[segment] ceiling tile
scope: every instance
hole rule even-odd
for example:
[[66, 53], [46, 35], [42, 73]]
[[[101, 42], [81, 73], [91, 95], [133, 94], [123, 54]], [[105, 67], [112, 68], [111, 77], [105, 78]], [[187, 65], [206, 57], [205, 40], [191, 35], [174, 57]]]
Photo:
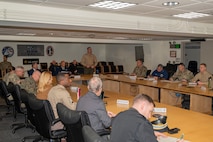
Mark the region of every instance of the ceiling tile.
[[202, 3], [198, 3], [196, 4], [185, 6], [183, 6], [176, 9], [179, 9], [189, 11], [197, 12], [207, 9], [212, 9], [213, 8], [213, 4]]
[[151, 6], [139, 5], [131, 7], [128, 8], [122, 9], [120, 10], [122, 11], [127, 11], [139, 13], [144, 14], [142, 13], [147, 13], [160, 10], [163, 10], [163, 8], [159, 8]]
[[48, 2], [52, 2], [61, 4], [61, 3], [65, 4], [69, 4], [74, 5], [84, 6], [88, 5], [92, 3], [98, 2], [100, 0], [48, 0]]

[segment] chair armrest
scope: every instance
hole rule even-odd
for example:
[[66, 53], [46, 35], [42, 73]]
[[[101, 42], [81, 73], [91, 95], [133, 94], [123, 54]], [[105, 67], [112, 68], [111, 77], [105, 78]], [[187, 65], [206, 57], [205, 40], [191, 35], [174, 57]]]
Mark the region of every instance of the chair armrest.
[[56, 118], [58, 119], [53, 120], [51, 126], [52, 126], [61, 121], [60, 118]]
[[103, 130], [97, 131], [97, 132], [99, 136], [110, 135], [111, 131], [110, 129], [105, 129]]

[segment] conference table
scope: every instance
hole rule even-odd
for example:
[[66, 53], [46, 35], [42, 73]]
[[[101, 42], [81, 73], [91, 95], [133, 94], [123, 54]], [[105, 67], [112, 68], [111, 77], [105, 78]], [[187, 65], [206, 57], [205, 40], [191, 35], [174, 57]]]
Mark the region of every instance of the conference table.
[[[164, 114], [168, 117], [167, 120], [168, 126], [169, 128], [173, 128], [177, 127], [181, 130], [176, 134], [172, 134], [164, 133], [167, 135], [173, 137], [179, 138], [182, 133], [184, 133], [184, 139], [188, 140], [192, 142], [212, 142], [213, 140], [213, 132], [212, 134], [213, 126], [213, 116], [193, 111], [180, 108], [166, 104], [155, 102], [157, 108], [166, 108], [167, 110], [166, 114]], [[113, 112], [117, 114], [122, 111], [124, 111], [128, 109], [132, 106], [132, 103], [134, 96], [126, 94], [122, 94], [110, 91], [109, 91], [104, 90], [105, 98], [102, 100], [105, 102], [107, 110]], [[73, 86], [75, 86], [81, 88], [81, 95], [83, 95], [88, 91], [86, 85], [79, 84], [79, 82], [75, 83], [75, 79], [73, 79]], [[130, 104], [118, 104], [117, 102], [118, 98], [120, 100], [128, 100]], [[77, 97], [76, 93], [71, 92], [72, 100], [77, 101]], [[90, 78], [92, 77], [88, 77], [88, 79]]]

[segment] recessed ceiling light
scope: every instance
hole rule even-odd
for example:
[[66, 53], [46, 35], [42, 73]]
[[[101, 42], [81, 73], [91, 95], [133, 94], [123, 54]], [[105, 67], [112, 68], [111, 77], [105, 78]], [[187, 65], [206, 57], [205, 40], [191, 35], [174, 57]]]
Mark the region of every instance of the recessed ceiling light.
[[127, 3], [115, 1], [105, 0], [106, 1], [102, 1], [92, 4], [91, 4], [88, 6], [95, 7], [103, 8], [112, 9], [119, 9], [128, 7], [136, 5], [136, 4], [131, 3]]
[[203, 17], [210, 16], [209, 14], [199, 13], [193, 12], [189, 12], [191, 13], [187, 13], [181, 14], [173, 15], [174, 17], [185, 18], [190, 19]]
[[167, 6], [174, 6], [179, 5], [179, 2], [165, 2], [163, 3], [162, 4], [162, 5]]

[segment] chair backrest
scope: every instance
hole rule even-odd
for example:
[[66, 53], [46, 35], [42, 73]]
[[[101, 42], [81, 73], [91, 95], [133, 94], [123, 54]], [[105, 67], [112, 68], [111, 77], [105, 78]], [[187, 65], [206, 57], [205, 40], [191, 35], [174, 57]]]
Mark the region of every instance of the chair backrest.
[[16, 84], [14, 86], [13, 92], [11, 93], [13, 97], [16, 111], [20, 113], [24, 113], [25, 112], [25, 108], [22, 108], [21, 106], [22, 102], [20, 92], [20, 86]]
[[103, 65], [105, 66], [101, 66], [101, 70], [103, 70], [100, 72], [105, 73], [109, 73], [110, 71], [110, 67], [107, 65]]
[[85, 111], [77, 111], [71, 110], [64, 105], [60, 103], [58, 103], [57, 106], [57, 110], [59, 117], [64, 125], [65, 125], [67, 133], [67, 141], [70, 142], [84, 142], [83, 136], [82, 133], [82, 127], [85, 125], [90, 125], [89, 117]]
[[151, 71], [152, 70], [147, 70], [146, 74], [146, 78], [147, 77], [150, 75]]
[[40, 100], [32, 97], [28, 97], [29, 111], [29, 116], [30, 114], [32, 118], [30, 118], [32, 122], [35, 127], [37, 132], [42, 136], [45, 138], [51, 139], [51, 125], [53, 121], [54, 120], [55, 120], [53, 112], [50, 104], [48, 100]]
[[108, 142], [105, 140], [94, 131], [90, 126], [86, 125], [84, 127], [83, 125], [82, 131], [83, 137], [85, 142]]
[[114, 62], [107, 62], [107, 65], [114, 65]]
[[40, 67], [41, 71], [48, 71], [48, 63], [40, 63]]
[[111, 73], [116, 73], [117, 71], [116, 66], [112, 65], [110, 65], [111, 71]]
[[198, 64], [197, 61], [189, 61], [188, 66], [188, 70], [189, 70], [194, 74], [198, 73], [197, 72], [197, 68]]
[[7, 87], [6, 83], [2, 80], [0, 82], [1, 95], [5, 101], [5, 102], [7, 105], [11, 105], [11, 103], [9, 99], [8, 98], [8, 97], [10, 94], [7, 88]]
[[119, 73], [123, 73], [124, 71], [123, 65], [117, 65], [117, 72]]

